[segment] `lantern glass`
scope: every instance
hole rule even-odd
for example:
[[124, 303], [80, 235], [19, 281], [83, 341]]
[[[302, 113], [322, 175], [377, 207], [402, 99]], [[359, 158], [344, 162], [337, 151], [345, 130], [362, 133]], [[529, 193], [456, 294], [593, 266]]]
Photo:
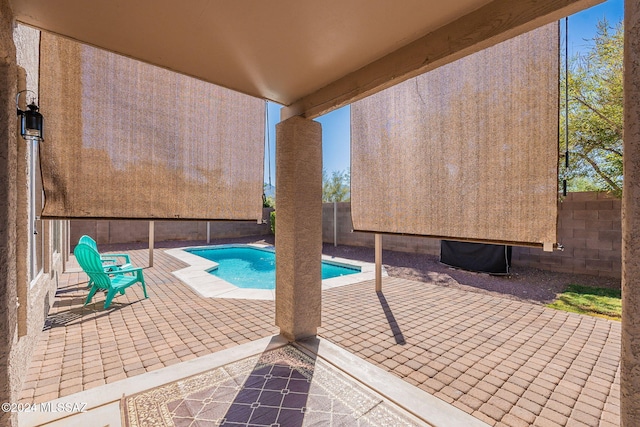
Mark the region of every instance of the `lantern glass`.
[[24, 138], [29, 137], [33, 137], [43, 139], [43, 117], [38, 111], [38, 107], [32, 102], [28, 107], [27, 111], [22, 112], [21, 117], [21, 134]]

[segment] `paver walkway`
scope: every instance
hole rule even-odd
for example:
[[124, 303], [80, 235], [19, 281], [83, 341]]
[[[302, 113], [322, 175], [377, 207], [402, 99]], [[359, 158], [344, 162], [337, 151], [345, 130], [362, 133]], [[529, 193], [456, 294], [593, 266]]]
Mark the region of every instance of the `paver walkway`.
[[[435, 274], [431, 283], [392, 278], [385, 279], [382, 294], [375, 294], [372, 281], [328, 290], [323, 293], [323, 325], [319, 332], [321, 336], [486, 422], [498, 426], [619, 426], [619, 389], [620, 323], [557, 311], [535, 305], [439, 286]], [[95, 303], [83, 308], [82, 304], [86, 293], [86, 276], [81, 273], [62, 274], [57, 297], [38, 345], [22, 394], [22, 402], [42, 402], [157, 369], [277, 333], [274, 323], [274, 304], [270, 301], [206, 299], [200, 297], [170, 273], [185, 266], [159, 249], [155, 251], [153, 268], [144, 269], [150, 299], [143, 299], [141, 288], [135, 285], [123, 296], [117, 296], [109, 310], [102, 310], [103, 296], [97, 295]], [[129, 250], [135, 265], [147, 265], [147, 250]]]

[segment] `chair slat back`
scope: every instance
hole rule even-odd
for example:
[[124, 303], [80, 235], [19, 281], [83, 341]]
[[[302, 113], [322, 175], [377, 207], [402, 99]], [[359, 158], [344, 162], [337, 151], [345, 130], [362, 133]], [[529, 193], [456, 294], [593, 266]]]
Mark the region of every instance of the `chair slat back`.
[[89, 236], [87, 235], [82, 235], [79, 240], [79, 244], [85, 244], [89, 246], [95, 250], [98, 251], [96, 241]]
[[81, 267], [94, 282], [98, 287], [106, 289], [110, 287], [111, 283], [110, 277], [104, 271], [104, 270], [100, 255], [96, 250], [89, 245], [84, 243], [79, 243], [74, 250], [74, 254]]

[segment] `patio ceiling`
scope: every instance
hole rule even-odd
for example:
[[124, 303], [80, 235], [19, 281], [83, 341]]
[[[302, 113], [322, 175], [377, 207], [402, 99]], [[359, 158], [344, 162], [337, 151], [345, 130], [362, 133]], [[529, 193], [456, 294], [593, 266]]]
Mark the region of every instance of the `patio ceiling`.
[[29, 25], [188, 75], [253, 96], [274, 101], [286, 106], [283, 117], [299, 114], [312, 118], [466, 55], [603, 1], [599, 0], [342, 0], [307, 1], [293, 0], [264, 1], [250, 0], [160, 0], [10, 0], [17, 20]]

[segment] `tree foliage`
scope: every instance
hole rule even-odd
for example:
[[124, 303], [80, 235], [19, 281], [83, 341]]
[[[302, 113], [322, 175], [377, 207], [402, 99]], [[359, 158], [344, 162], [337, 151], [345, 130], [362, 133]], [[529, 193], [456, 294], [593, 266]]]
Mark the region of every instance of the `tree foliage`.
[[[575, 191], [593, 190], [610, 192], [620, 197], [622, 192], [623, 174], [622, 168], [623, 104], [623, 27], [621, 22], [613, 27], [604, 19], [597, 24], [597, 33], [589, 50], [572, 58], [569, 64], [568, 82], [569, 90], [569, 122], [568, 126], [570, 159], [570, 168], [566, 176], [569, 181], [569, 189]], [[565, 123], [561, 117], [561, 137], [564, 142]], [[564, 77], [561, 86], [564, 88]]]
[[264, 196], [263, 199], [263, 207], [266, 208], [275, 208], [275, 198], [271, 196]]
[[274, 187], [267, 183], [263, 183], [263, 207], [266, 208], [275, 208], [275, 198]]
[[333, 171], [330, 177], [327, 175], [326, 170], [323, 170], [322, 177], [322, 188], [323, 192], [322, 199], [323, 202], [343, 202], [350, 201], [350, 174], [349, 170], [341, 171]]

